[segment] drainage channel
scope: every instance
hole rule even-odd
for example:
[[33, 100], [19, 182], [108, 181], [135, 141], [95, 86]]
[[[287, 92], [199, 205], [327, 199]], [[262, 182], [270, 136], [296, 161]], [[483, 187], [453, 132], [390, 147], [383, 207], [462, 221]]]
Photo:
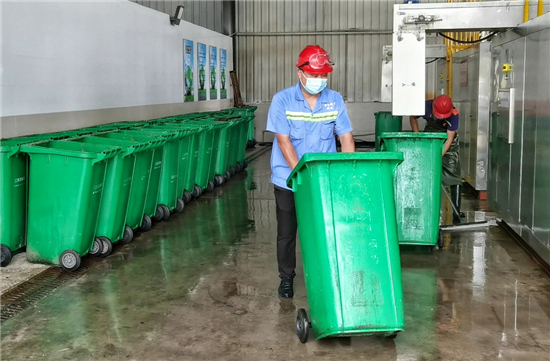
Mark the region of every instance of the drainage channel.
[[79, 278], [94, 266], [94, 262], [90, 259], [83, 258], [79, 269], [73, 272], [68, 272], [60, 268], [54, 267], [49, 268], [38, 274], [26, 281], [10, 289], [1, 295], [0, 300], [1, 307], [0, 310], [0, 324], [14, 317], [21, 312], [47, 296], [59, 287]]
[[[68, 272], [60, 268], [55, 267], [51, 267], [3, 293], [0, 297], [0, 324], [14, 317], [40, 300], [48, 296], [58, 288], [79, 278], [86, 273], [98, 263], [87, 257], [83, 257], [81, 266], [75, 272]], [[246, 156], [245, 160], [250, 163], [257, 159], [272, 148], [267, 146], [253, 150]]]

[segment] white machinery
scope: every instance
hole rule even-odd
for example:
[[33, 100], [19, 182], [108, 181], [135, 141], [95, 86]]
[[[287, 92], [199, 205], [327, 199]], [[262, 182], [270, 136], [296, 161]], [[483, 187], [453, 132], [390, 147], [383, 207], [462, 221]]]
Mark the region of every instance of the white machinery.
[[424, 104], [426, 97], [426, 69], [425, 65], [426, 53], [426, 32], [442, 32], [467, 30], [478, 31], [489, 31], [502, 30], [516, 27], [523, 22], [524, 6], [523, 2], [505, 1], [487, 1], [489, 2], [403, 4], [394, 6], [393, 37], [392, 49], [393, 53], [393, 63], [392, 76], [393, 80], [392, 95], [392, 115], [416, 115], [424, 113]]

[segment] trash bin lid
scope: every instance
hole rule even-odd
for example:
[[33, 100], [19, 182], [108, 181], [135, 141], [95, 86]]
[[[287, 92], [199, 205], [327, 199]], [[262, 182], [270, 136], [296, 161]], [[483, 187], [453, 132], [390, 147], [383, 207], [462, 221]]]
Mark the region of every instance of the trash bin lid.
[[397, 138], [413, 138], [434, 139], [442, 139], [446, 140], [448, 138], [446, 133], [442, 132], [384, 132], [380, 134], [382, 139]]
[[304, 154], [297, 165], [292, 171], [287, 180], [287, 185], [291, 187], [293, 178], [304, 168], [305, 168], [307, 164], [315, 162], [323, 162], [327, 163], [334, 162], [347, 162], [368, 161], [391, 160], [395, 160], [401, 162], [404, 160], [402, 152], [363, 152], [359, 153], [310, 153]]

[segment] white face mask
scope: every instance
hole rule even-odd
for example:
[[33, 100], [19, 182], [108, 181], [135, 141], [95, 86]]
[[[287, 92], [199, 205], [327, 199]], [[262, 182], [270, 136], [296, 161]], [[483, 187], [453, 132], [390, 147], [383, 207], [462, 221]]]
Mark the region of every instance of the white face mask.
[[302, 83], [301, 83], [306, 91], [311, 94], [314, 95], [318, 94], [323, 90], [325, 89], [327, 84], [328, 80], [323, 78], [307, 78], [304, 73], [303, 71], [302, 73], [303, 76], [306, 80], [306, 84]]

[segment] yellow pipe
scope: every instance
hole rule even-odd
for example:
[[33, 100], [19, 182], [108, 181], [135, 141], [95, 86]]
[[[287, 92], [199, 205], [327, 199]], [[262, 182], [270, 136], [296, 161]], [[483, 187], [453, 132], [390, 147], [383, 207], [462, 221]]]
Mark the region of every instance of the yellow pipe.
[[524, 7], [524, 11], [523, 22], [527, 22], [529, 19], [529, 0], [525, 0]]
[[537, 17], [543, 15], [544, 2], [543, 0], [539, 0], [538, 2], [537, 11]]

